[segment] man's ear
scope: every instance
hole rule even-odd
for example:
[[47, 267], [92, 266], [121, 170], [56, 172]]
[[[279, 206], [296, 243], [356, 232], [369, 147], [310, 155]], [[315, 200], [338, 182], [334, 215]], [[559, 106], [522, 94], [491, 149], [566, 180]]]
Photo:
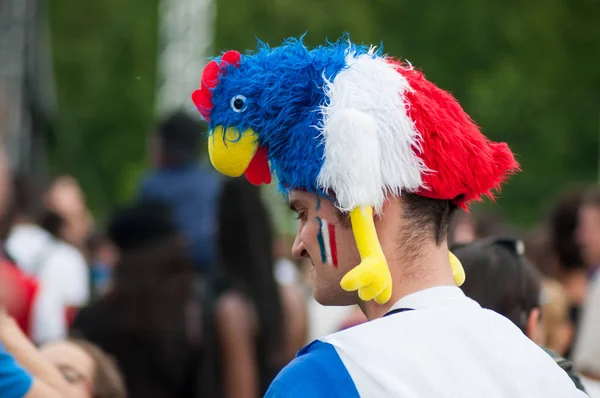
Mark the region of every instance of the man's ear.
[[525, 332], [528, 337], [535, 343], [539, 345], [545, 345], [545, 333], [542, 321], [541, 320], [541, 312], [539, 308], [535, 308], [528, 314], [527, 318]]

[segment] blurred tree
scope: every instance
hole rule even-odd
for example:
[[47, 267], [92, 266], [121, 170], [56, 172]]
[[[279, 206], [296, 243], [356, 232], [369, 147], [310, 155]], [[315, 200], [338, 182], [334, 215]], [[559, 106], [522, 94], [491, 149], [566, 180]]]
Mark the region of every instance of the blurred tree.
[[354, 41], [375, 44], [383, 42], [385, 53], [407, 59], [414, 65], [423, 69], [431, 80], [453, 93], [491, 139], [507, 141], [518, 156], [524, 171], [510, 181], [498, 201], [499, 207], [515, 224], [526, 225], [538, 219], [566, 185], [573, 181], [592, 182], [598, 178], [598, 161], [600, 126], [600, 70], [595, 63], [600, 50], [600, 2], [596, 0], [533, 0], [525, 2], [515, 0], [495, 1], [459, 0], [455, 1], [359, 0], [217, 0], [216, 50], [255, 48], [257, 38], [277, 46], [283, 38], [308, 33], [304, 41], [310, 45], [321, 44], [326, 37], [332, 40], [349, 31]]
[[[596, 60], [600, 50], [600, 0], [545, 0], [517, 1], [437, 0], [421, 1], [395, 0], [217, 0], [216, 50], [255, 48], [257, 37], [276, 46], [283, 38], [308, 33], [305, 40], [308, 45], [321, 44], [326, 37], [332, 40], [349, 31], [354, 41], [377, 44], [383, 41], [385, 53], [407, 59], [424, 70], [430, 79], [453, 93], [491, 139], [507, 141], [518, 156], [524, 171], [510, 181], [499, 199], [499, 208], [517, 224], [526, 225], [538, 219], [568, 182], [596, 182], [599, 173], [600, 99], [600, 72]], [[61, 114], [53, 159], [54, 171], [71, 172], [81, 179], [93, 209], [101, 212], [129, 196], [144, 165], [145, 136], [152, 122], [155, 84], [157, 21], [157, 0], [82, 2], [50, 0], [55, 65]]]
[[52, 172], [72, 174], [81, 181], [91, 207], [100, 218], [115, 204], [127, 199], [136, 185], [145, 164], [146, 135], [153, 122], [157, 37], [158, 0], [149, 0], [78, 2], [59, 0], [49, 0], [54, 61], [60, 112], [55, 139], [51, 149]]

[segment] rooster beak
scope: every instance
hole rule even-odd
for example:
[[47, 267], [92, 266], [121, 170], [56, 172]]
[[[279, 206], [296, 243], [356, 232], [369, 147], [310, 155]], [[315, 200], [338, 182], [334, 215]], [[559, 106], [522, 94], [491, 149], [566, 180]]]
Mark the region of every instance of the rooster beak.
[[238, 129], [231, 127], [224, 129], [223, 126], [217, 126], [211, 133], [209, 139], [209, 155], [211, 162], [216, 169], [223, 174], [232, 177], [239, 177], [246, 171], [259, 147], [256, 133], [252, 129], [248, 129], [240, 133]]

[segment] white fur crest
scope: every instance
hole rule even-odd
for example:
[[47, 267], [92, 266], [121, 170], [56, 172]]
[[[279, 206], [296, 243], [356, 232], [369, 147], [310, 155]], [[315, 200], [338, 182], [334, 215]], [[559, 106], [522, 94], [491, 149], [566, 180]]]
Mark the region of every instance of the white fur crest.
[[407, 112], [408, 106], [404, 94], [411, 89], [406, 79], [382, 58], [369, 54], [356, 55], [350, 52], [346, 57], [347, 66], [331, 81], [325, 81], [325, 88], [329, 103], [322, 107], [322, 125], [318, 126], [325, 141], [324, 162], [318, 178], [320, 188], [335, 192], [340, 209], [347, 212], [360, 205], [373, 206], [379, 214], [387, 195], [399, 195], [402, 190], [415, 191], [423, 185], [421, 174], [429, 170], [415, 152], [421, 152], [420, 136]]

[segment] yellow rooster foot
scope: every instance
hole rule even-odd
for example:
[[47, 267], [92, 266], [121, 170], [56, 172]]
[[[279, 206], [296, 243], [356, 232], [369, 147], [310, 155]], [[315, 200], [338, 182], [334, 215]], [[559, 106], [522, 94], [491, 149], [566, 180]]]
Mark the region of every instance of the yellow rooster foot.
[[391, 296], [392, 290], [392, 280], [384, 254], [380, 256], [370, 256], [363, 259], [361, 263], [346, 274], [342, 279], [340, 283], [341, 287], [347, 291], [353, 291], [358, 290], [358, 294], [362, 301], [368, 301], [374, 299], [379, 304], [384, 304], [388, 302]]
[[449, 258], [453, 276], [457, 285], [457, 286], [461, 286], [465, 281], [466, 277], [465, 272], [459, 259], [451, 252], [449, 252]]

